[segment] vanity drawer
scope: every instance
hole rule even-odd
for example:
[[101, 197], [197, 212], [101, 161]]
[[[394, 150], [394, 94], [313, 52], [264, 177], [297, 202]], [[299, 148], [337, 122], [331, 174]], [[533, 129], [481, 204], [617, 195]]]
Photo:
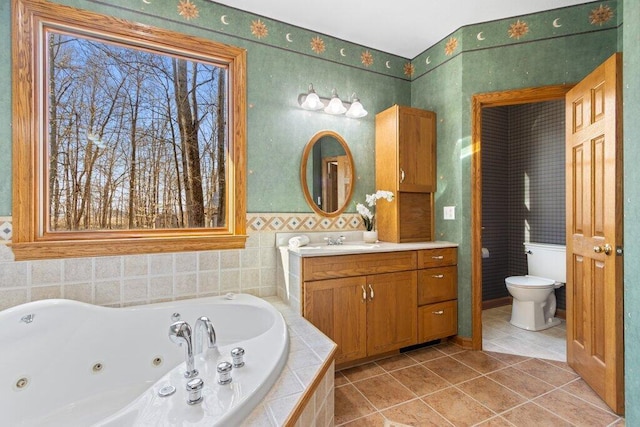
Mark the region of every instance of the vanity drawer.
[[418, 251], [418, 268], [426, 268], [453, 265], [457, 265], [457, 248], [453, 247], [454, 248], [445, 248], [427, 249]]
[[404, 271], [416, 269], [417, 256], [416, 251], [403, 251], [385, 253], [344, 255], [332, 256], [324, 256], [303, 258], [303, 281], [323, 280], [324, 279], [366, 275]]
[[453, 300], [440, 303], [432, 304], [424, 306], [418, 308], [418, 337], [420, 343], [426, 342], [455, 335], [457, 334], [457, 300]]
[[457, 298], [457, 266], [450, 266], [418, 270], [418, 305], [422, 305], [455, 299]]

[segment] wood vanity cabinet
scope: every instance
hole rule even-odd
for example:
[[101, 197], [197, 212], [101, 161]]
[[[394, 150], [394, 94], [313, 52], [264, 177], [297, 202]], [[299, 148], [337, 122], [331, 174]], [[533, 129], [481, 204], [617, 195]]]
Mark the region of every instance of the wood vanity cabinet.
[[335, 363], [340, 364], [396, 350], [417, 343], [417, 272], [415, 268], [417, 260], [417, 251], [348, 255], [304, 258], [302, 270], [303, 284], [303, 316], [338, 344]]
[[439, 249], [418, 250], [418, 342], [426, 342], [451, 336], [457, 334], [457, 248], [443, 248]]
[[394, 191], [395, 197], [393, 202], [379, 202], [376, 207], [376, 220], [380, 240], [391, 242], [413, 242], [433, 240], [433, 196], [436, 190], [436, 116], [434, 112], [395, 105], [376, 115], [375, 147], [376, 151], [376, 189]]

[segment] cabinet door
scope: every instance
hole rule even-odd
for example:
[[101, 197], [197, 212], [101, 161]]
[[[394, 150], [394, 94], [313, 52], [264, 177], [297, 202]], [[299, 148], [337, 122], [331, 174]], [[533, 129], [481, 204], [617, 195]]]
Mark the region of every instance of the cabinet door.
[[418, 343], [417, 342], [417, 271], [405, 271], [407, 272], [392, 273], [366, 276], [369, 301], [367, 305], [367, 348], [369, 356], [387, 352]]
[[436, 142], [435, 113], [412, 108], [399, 107], [398, 128], [399, 169], [400, 180], [399, 191], [414, 192], [436, 192], [435, 182]]
[[304, 317], [313, 324], [338, 345], [335, 362], [340, 363], [367, 357], [366, 338], [366, 308], [367, 304], [365, 290], [365, 277], [360, 277], [324, 280], [304, 283]]

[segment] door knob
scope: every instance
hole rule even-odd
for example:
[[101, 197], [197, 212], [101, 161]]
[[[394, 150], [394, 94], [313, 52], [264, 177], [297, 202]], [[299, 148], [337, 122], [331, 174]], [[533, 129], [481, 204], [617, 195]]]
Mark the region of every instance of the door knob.
[[604, 253], [605, 255], [609, 255], [612, 253], [612, 249], [611, 245], [607, 244], [606, 244], [602, 246], [594, 246], [593, 250], [594, 250], [595, 253]]

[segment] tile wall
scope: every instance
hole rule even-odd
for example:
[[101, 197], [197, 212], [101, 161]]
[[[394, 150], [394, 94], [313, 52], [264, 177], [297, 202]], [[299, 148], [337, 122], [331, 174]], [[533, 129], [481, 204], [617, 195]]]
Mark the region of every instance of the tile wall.
[[[117, 307], [223, 294], [229, 292], [243, 292], [262, 297], [278, 295], [277, 287], [284, 289], [284, 278], [280, 258], [275, 247], [275, 233], [279, 231], [294, 231], [354, 230], [362, 227], [362, 222], [358, 214], [347, 214], [334, 218], [324, 218], [310, 214], [269, 214], [248, 214], [247, 219], [248, 238], [245, 249], [234, 250], [187, 252], [147, 255], [83, 258], [37, 261], [14, 261], [6, 239], [0, 246], [0, 310], [31, 301], [55, 298], [66, 298], [99, 305]], [[5, 227], [10, 226], [11, 222], [5, 221]]]
[[[483, 178], [483, 245], [489, 249], [490, 257], [483, 259], [483, 300], [509, 296], [503, 279], [510, 275], [522, 275], [527, 273], [527, 262], [522, 243], [526, 241], [557, 244], [565, 244], [565, 152], [564, 143], [565, 121], [563, 100], [486, 109], [483, 113], [483, 148], [482, 152]], [[563, 287], [556, 291], [559, 309], [565, 309], [565, 291]]]

